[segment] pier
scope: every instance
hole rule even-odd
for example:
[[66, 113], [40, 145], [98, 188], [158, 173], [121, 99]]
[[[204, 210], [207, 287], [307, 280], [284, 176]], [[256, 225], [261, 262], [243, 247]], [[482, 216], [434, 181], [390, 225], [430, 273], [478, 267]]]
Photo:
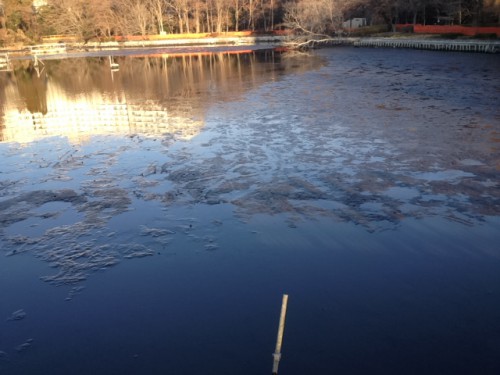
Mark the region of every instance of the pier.
[[31, 46], [29, 48], [29, 53], [34, 56], [43, 55], [55, 55], [62, 54], [67, 52], [67, 48], [65, 43], [52, 43], [48, 44], [43, 44]]
[[356, 47], [395, 48], [402, 48], [428, 50], [452, 51], [463, 52], [492, 53], [500, 53], [500, 41], [465, 40], [439, 40], [417, 39], [403, 39], [381, 38], [359, 38], [351, 42]]
[[0, 71], [10, 71], [11, 69], [11, 67], [9, 57], [7, 53], [1, 53], [0, 56]]

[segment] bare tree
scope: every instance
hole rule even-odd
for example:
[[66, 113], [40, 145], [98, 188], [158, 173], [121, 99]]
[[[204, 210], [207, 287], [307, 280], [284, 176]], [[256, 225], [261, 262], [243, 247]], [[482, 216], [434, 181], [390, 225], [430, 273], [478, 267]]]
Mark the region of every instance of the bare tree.
[[211, 0], [211, 1], [215, 16], [215, 23], [216, 27], [214, 31], [218, 33], [220, 33], [223, 31], [224, 21], [225, 20], [224, 13], [226, 2], [225, 0]]
[[190, 10], [190, 2], [187, 0], [168, 0], [167, 4], [172, 12], [173, 11], [178, 23], [178, 32], [180, 33], [189, 32], [190, 30], [189, 14]]
[[248, 15], [247, 18], [247, 28], [253, 31], [255, 30], [255, 22], [257, 6], [257, 0], [247, 0], [246, 5], [245, 3], [245, 8]]
[[345, 6], [350, 2], [343, 0], [300, 0], [296, 2], [290, 2], [285, 5], [285, 12], [284, 21], [285, 25], [292, 29], [304, 34], [315, 35], [321, 35], [325, 36], [334, 32], [340, 28], [342, 23]]
[[144, 36], [149, 34], [153, 30], [153, 26], [155, 22], [154, 17], [147, 3], [141, 0], [121, 0], [116, 7], [116, 14], [120, 22], [120, 28], [123, 33], [134, 35], [140, 35]]
[[203, 14], [202, 9], [203, 3], [200, 1], [194, 1], [194, 3], [192, 7], [193, 18], [194, 24], [194, 29], [196, 33], [200, 33], [202, 29], [202, 20]]
[[95, 1], [92, 4], [93, 17], [94, 23], [94, 27], [97, 35], [102, 36], [108, 37], [118, 32], [120, 23], [115, 12], [113, 5], [113, 0], [103, 0]]
[[95, 26], [96, 22], [95, 17], [91, 2], [84, 0], [51, 0], [44, 12], [45, 18], [48, 26], [52, 28], [59, 34], [65, 34], [74, 35], [82, 40], [87, 41], [96, 35], [96, 31]]
[[162, 34], [165, 32], [164, 27], [164, 21], [163, 16], [166, 10], [166, 4], [164, 0], [149, 0], [148, 3], [148, 7], [150, 10], [156, 22], [158, 33]]
[[235, 31], [239, 31], [240, 12], [241, 8], [241, 0], [232, 0], [235, 2], [233, 3], [234, 9], [234, 29]]

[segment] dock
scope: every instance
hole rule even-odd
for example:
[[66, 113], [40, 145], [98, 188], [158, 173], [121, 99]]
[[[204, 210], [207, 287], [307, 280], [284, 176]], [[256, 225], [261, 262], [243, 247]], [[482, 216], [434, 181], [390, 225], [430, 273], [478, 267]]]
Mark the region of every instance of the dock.
[[476, 53], [500, 53], [500, 40], [487, 40], [471, 39], [467, 40], [461, 39], [437, 39], [415, 38], [367, 37], [338, 37], [324, 38], [318, 37], [317, 39], [303, 40], [299, 40], [289, 39], [289, 45], [306, 44], [310, 47], [314, 48], [318, 46], [351, 46], [363, 48], [393, 48], [414, 49], [440, 51], [469, 52]]
[[7, 53], [0, 53], [0, 71], [9, 71], [11, 70], [11, 66], [9, 57]]
[[451, 51], [462, 52], [491, 53], [500, 53], [500, 41], [464, 40], [460, 40], [414, 39], [403, 39], [381, 38], [358, 38], [357, 40], [353, 40], [352, 44], [356, 47], [392, 48], [401, 48], [427, 50]]
[[29, 47], [29, 54], [34, 55], [32, 56], [47, 55], [54, 55], [63, 54], [67, 52], [67, 47], [65, 43], [49, 43], [51, 44], [46, 44], [34, 45]]

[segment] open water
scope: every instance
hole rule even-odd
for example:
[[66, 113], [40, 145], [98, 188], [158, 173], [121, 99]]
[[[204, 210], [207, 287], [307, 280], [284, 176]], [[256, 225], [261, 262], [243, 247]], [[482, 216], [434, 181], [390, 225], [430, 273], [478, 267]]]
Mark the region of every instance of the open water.
[[[174, 55], [161, 50], [139, 51], [122, 56], [47, 60], [37, 67], [27, 60], [14, 61], [13, 71], [0, 74], [0, 375], [69, 374], [265, 374], [271, 371], [282, 293], [288, 293], [289, 301], [280, 374], [499, 374], [500, 370], [500, 56], [490, 55], [345, 47], [321, 50], [311, 55], [290, 55], [266, 51]], [[119, 63], [119, 69], [110, 70], [110, 63]]]

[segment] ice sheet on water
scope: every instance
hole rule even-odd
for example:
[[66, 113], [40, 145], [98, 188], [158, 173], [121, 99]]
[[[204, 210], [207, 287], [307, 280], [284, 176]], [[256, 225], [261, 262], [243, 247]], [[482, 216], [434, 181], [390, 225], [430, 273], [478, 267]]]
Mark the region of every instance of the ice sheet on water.
[[433, 181], [454, 181], [459, 180], [466, 177], [474, 177], [474, 174], [466, 172], [459, 170], [442, 170], [444, 171], [439, 171], [419, 172], [414, 174], [415, 178], [424, 180]]
[[[130, 251], [127, 246], [120, 247], [115, 243], [111, 246], [107, 244], [109, 240], [109, 231], [103, 230], [110, 217], [117, 215], [126, 211], [131, 201], [128, 196], [128, 192], [115, 186], [107, 186], [112, 181], [105, 179], [98, 179], [82, 185], [85, 192], [79, 194], [73, 190], [68, 189], [58, 190], [37, 190], [19, 195], [0, 202], [0, 226], [6, 228], [24, 220], [38, 216], [37, 208], [49, 202], [69, 202], [77, 212], [81, 212], [85, 215], [72, 224], [60, 225], [46, 229], [40, 236], [34, 237], [19, 235], [6, 235], [5, 230], [2, 236], [3, 248], [6, 256], [14, 256], [22, 253], [29, 252], [50, 264], [57, 272], [51, 275], [40, 276], [42, 280], [57, 285], [76, 284], [85, 280], [90, 273], [113, 266], [119, 263], [122, 258], [128, 258], [149, 255], [153, 252], [146, 249]], [[59, 215], [60, 211], [54, 210], [53, 216]], [[69, 295], [71, 299], [75, 293]]]
[[481, 161], [472, 159], [464, 159], [460, 161], [461, 164], [465, 166], [479, 166], [484, 165]]
[[407, 201], [411, 200], [420, 196], [420, 190], [409, 187], [394, 186], [384, 191], [383, 194], [388, 196], [389, 197], [396, 199]]
[[71, 189], [63, 189], [59, 190], [37, 190], [28, 192], [24, 192], [11, 198], [4, 200], [0, 202], [0, 226], [6, 226], [16, 222], [24, 220], [32, 216], [32, 210], [33, 210], [49, 202], [66, 202], [77, 205], [85, 202], [86, 198]]
[[[494, 116], [494, 95], [486, 95], [474, 109], [468, 102], [471, 90], [461, 86], [459, 95], [449, 95], [450, 86], [447, 80], [416, 67], [408, 70], [401, 61], [386, 61], [377, 67], [357, 52], [337, 50], [324, 53], [329, 64], [318, 70], [299, 75], [287, 75], [250, 90], [238, 92], [239, 103], [223, 100], [213, 104], [210, 97], [178, 100], [177, 104], [187, 120], [175, 124], [180, 134], [158, 134], [154, 140], [137, 134], [127, 137], [92, 137], [83, 145], [70, 145], [58, 138], [30, 147], [9, 146], [1, 155], [23, 163], [6, 166], [0, 186], [0, 230], [37, 216], [36, 207], [51, 202], [64, 202], [81, 215], [73, 222], [47, 229], [40, 236], [1, 232], [2, 251], [9, 256], [30, 252], [54, 267], [54, 275], [44, 276], [44, 280], [58, 285], [79, 283], [93, 272], [116, 265], [124, 259], [152, 255], [180, 236], [185, 236], [201, 249], [212, 250], [218, 247], [217, 237], [211, 241], [202, 228], [212, 226], [198, 219], [179, 221], [163, 218], [168, 212], [172, 217], [180, 207], [208, 207], [209, 213], [227, 205], [235, 210], [236, 219], [263, 214], [284, 216], [290, 226], [300, 225], [300, 221], [324, 217], [359, 225], [371, 231], [395, 228], [407, 217], [418, 218], [438, 215], [463, 224], [478, 223], [484, 215], [499, 215], [500, 199], [498, 185], [498, 144], [491, 140], [498, 124]], [[178, 141], [183, 127], [193, 128], [193, 105], [199, 100], [209, 108], [195, 127], [197, 136]], [[348, 55], [338, 65], [337, 53]], [[483, 88], [491, 94], [494, 87]], [[151, 202], [148, 210], [141, 209]]]

